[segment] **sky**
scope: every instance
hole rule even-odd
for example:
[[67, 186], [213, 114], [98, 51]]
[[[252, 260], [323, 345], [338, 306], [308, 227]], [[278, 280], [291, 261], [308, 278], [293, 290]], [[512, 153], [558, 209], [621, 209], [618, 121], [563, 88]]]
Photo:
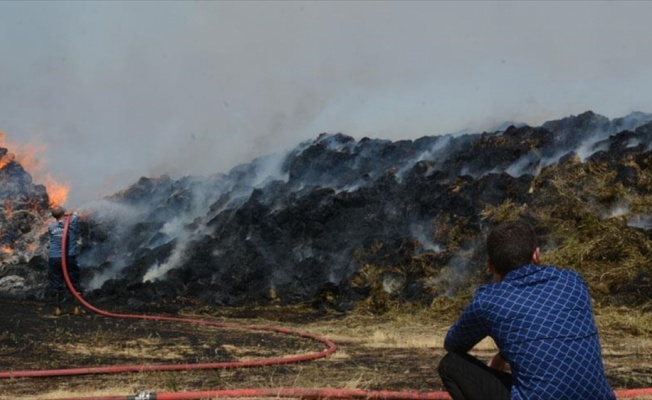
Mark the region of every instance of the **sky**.
[[68, 206], [77, 207], [127, 187], [141, 177], [203, 175], [222, 172], [261, 155], [290, 149], [325, 132], [361, 137], [401, 140], [470, 130], [480, 132], [508, 120], [534, 125], [590, 110], [614, 119], [635, 111], [652, 112], [652, 24], [652, 2], [598, 1], [449, 2], [443, 1], [308, 1], [275, 2], [145, 1], [40, 2], [0, 1], [0, 129], [11, 142], [42, 145], [41, 160], [52, 177], [71, 186]]

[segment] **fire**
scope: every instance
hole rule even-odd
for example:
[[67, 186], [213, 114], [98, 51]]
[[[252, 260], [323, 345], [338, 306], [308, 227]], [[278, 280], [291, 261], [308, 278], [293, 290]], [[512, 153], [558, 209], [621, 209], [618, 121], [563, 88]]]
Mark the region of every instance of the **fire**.
[[65, 184], [60, 183], [53, 180], [48, 175], [46, 178], [46, 182], [45, 184], [51, 206], [61, 206], [65, 204], [67, 200], [69, 192], [69, 186]]
[[[0, 157], [0, 170], [4, 169], [15, 157], [12, 153], [8, 153]], [[0, 133], [1, 135], [1, 131]]]
[[51, 206], [59, 206], [64, 205], [67, 200], [69, 192], [69, 185], [55, 180], [48, 173], [44, 172], [45, 165], [42, 157], [38, 157], [45, 151], [45, 145], [32, 142], [25, 145], [20, 145], [10, 142], [6, 138], [6, 134], [0, 131], [0, 147], [8, 149], [13, 149], [14, 153], [7, 152], [4, 156], [0, 157], [0, 170], [4, 169], [11, 161], [15, 161], [31, 174], [34, 181], [45, 185]]
[[0, 247], [0, 253], [10, 255], [13, 253], [13, 249], [10, 247], [5, 245]]

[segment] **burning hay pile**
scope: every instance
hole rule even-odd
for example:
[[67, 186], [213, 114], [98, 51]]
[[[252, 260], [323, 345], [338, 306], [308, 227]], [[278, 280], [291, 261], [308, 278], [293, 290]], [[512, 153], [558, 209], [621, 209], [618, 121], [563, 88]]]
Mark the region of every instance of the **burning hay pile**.
[[19, 293], [25, 289], [26, 281], [34, 281], [35, 275], [27, 266], [31, 259], [35, 264], [43, 265], [44, 259], [40, 257], [44, 244], [45, 220], [49, 214], [49, 199], [44, 185], [34, 185], [31, 177], [15, 159], [8, 149], [0, 147], [0, 287], [0, 292], [10, 294]]
[[[309, 304], [322, 309], [346, 310], [359, 305], [379, 313], [398, 303], [429, 305], [444, 297], [466, 295], [487, 278], [482, 237], [491, 224], [518, 216], [535, 223], [543, 240], [543, 261], [578, 270], [588, 279], [595, 300], [601, 304], [625, 305], [649, 309], [652, 284], [650, 244], [652, 176], [652, 115], [637, 113], [613, 120], [589, 112], [536, 126], [512, 126], [500, 131], [457, 136], [435, 136], [397, 142], [323, 134], [282, 155], [268, 155], [213, 177], [143, 178], [120, 193], [84, 207], [82, 266], [85, 284], [93, 301], [116, 301], [136, 310], [165, 305]], [[2, 221], [2, 245], [23, 256], [3, 259], [0, 281], [24, 280], [20, 288], [0, 284], [0, 294], [22, 297], [42, 297], [44, 278], [24, 271], [44, 271], [43, 213], [48, 201], [44, 188], [23, 182], [21, 210], [34, 210], [24, 226], [6, 215]], [[10, 202], [14, 213], [19, 202]], [[39, 247], [30, 253], [29, 245]]]

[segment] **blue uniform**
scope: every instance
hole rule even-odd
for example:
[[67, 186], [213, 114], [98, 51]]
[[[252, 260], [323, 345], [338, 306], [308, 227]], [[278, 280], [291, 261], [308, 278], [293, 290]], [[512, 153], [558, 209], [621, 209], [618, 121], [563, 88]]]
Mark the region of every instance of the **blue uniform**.
[[[48, 231], [50, 239], [48, 270], [48, 277], [50, 289], [57, 295], [57, 301], [61, 301], [62, 297], [66, 291], [66, 286], [62, 269], [62, 244], [65, 225], [65, 218], [61, 218], [48, 226]], [[79, 238], [79, 217], [74, 214], [70, 218], [67, 237], [66, 262], [67, 270], [72, 284], [77, 292], [81, 292], [80, 277], [79, 267], [76, 258], [79, 253], [79, 247], [77, 243]]]
[[[50, 239], [49, 254], [50, 258], [62, 258], [62, 244], [65, 222], [65, 218], [61, 218], [61, 219], [50, 224], [48, 230]], [[67, 238], [67, 256], [76, 256], [80, 252], [77, 243], [79, 236], [79, 217], [74, 214], [70, 216], [69, 228]]]
[[444, 347], [450, 352], [465, 353], [486, 336], [492, 337], [498, 346], [502, 357], [508, 361], [513, 375], [513, 385], [510, 393], [511, 399], [594, 399], [615, 399], [614, 393], [607, 382], [602, 361], [600, 345], [592, 307], [586, 284], [580, 275], [573, 271], [550, 266], [527, 265], [506, 273], [502, 282], [485, 285], [478, 289], [472, 301], [448, 332]]

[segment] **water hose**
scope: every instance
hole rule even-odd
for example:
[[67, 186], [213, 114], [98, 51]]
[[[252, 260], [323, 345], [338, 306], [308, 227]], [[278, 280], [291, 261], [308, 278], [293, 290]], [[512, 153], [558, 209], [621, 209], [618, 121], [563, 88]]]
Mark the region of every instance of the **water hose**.
[[[296, 331], [282, 327], [220, 323], [204, 320], [163, 316], [142, 315], [113, 313], [96, 308], [85, 300], [75, 289], [70, 279], [67, 269], [67, 238], [70, 220], [70, 215], [66, 215], [62, 243], [62, 270], [66, 285], [77, 301], [93, 312], [106, 317], [117, 318], [189, 323], [223, 328], [267, 331], [312, 339], [323, 343], [327, 348], [319, 352], [307, 353], [294, 356], [232, 362], [204, 363], [173, 365], [132, 365], [44, 370], [32, 370], [0, 372], [0, 379], [17, 378], [30, 378], [130, 372], [153, 371], [167, 371], [255, 367], [302, 362], [327, 357], [338, 348], [330, 339], [312, 333]], [[385, 391], [370, 391], [358, 389], [318, 388], [262, 388], [256, 389], [243, 388], [237, 389], [185, 392], [143, 393], [135, 395], [76, 397], [61, 398], [56, 400], [183, 400], [214, 398], [290, 398], [313, 399], [358, 399], [381, 400], [438, 400], [451, 399], [447, 392]], [[618, 398], [635, 398], [641, 396], [652, 396], [652, 388], [614, 391]]]
[[231, 329], [266, 331], [307, 338], [323, 343], [326, 347], [323, 351], [307, 353], [292, 356], [231, 362], [203, 363], [176, 365], [132, 365], [83, 368], [76, 368], [49, 370], [35, 370], [0, 372], [0, 378], [29, 378], [80, 375], [151, 371], [166, 371], [212, 369], [241, 368], [295, 363], [323, 358], [335, 352], [337, 346], [329, 339], [312, 333], [295, 331], [290, 329], [274, 326], [244, 325], [224, 323], [196, 319], [173, 317], [114, 313], [99, 309], [87, 302], [74, 287], [68, 274], [66, 258], [68, 233], [70, 216], [66, 216], [62, 241], [62, 267], [65, 283], [75, 299], [88, 309], [102, 316], [116, 318], [189, 323]]

